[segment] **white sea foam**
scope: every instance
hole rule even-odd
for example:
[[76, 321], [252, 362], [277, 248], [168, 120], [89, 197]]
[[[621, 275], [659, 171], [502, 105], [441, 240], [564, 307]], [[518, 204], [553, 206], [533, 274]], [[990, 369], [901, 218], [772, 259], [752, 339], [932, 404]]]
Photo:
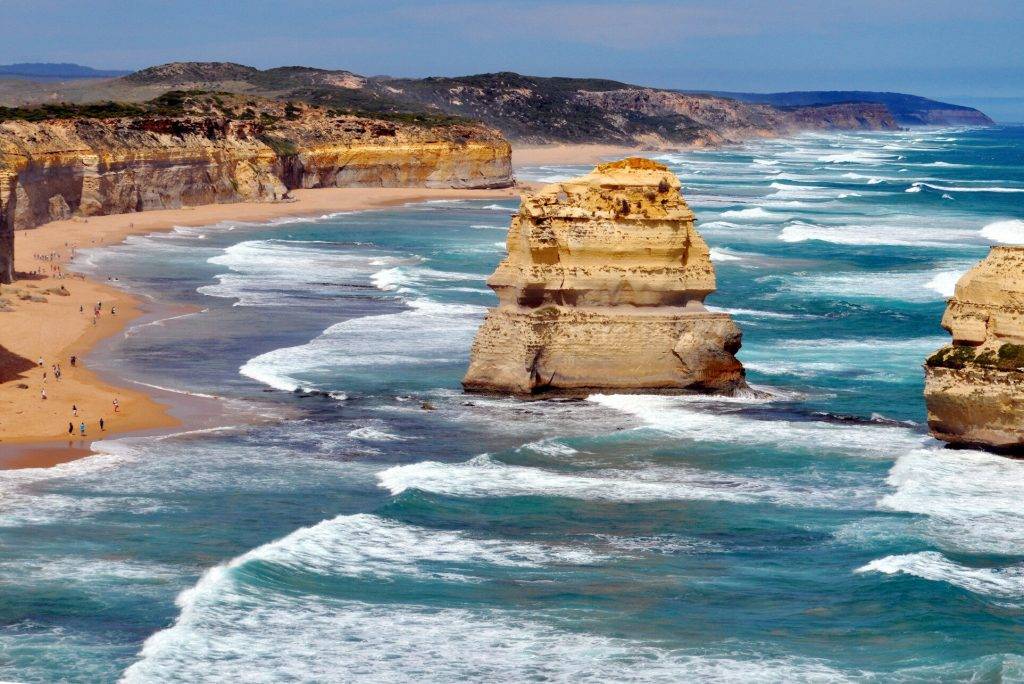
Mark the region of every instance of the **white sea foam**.
[[944, 549], [958, 552], [1024, 555], [1024, 511], [1020, 504], [1020, 492], [1024, 490], [1024, 463], [985, 452], [966, 450], [922, 449], [915, 450], [900, 457], [890, 471], [887, 482], [894, 490], [877, 502], [881, 509], [921, 514], [925, 517], [915, 525], [914, 531]]
[[976, 241], [976, 233], [956, 228], [930, 227], [911, 225], [871, 225], [855, 224], [833, 225], [820, 225], [799, 221], [793, 221], [784, 227], [779, 236], [780, 240], [793, 243], [808, 241], [818, 241], [846, 245], [886, 245], [922, 247], [926, 246], [947, 247], [953, 244]]
[[1005, 244], [1024, 244], [1024, 221], [1017, 219], [1012, 219], [993, 222], [986, 225], [981, 229], [980, 234], [985, 238], [994, 242]]
[[579, 453], [578, 450], [556, 439], [545, 439], [526, 444], [522, 448], [531, 450], [548, 456], [559, 457], [573, 456]]
[[701, 442], [710, 442], [771, 445], [856, 454], [873, 458], [893, 457], [923, 444], [923, 436], [907, 429], [887, 426], [838, 424], [819, 421], [760, 420], [734, 413], [714, 412], [689, 405], [680, 398], [656, 395], [592, 395], [589, 400], [638, 417], [649, 427], [676, 437]]
[[123, 681], [127, 684], [160, 681], [287, 681], [299, 673], [307, 681], [400, 682], [452, 682], [543, 681], [592, 683], [641, 680], [665, 684], [682, 680], [739, 684], [752, 681], [805, 682], [839, 682], [855, 680], [821, 660], [791, 657], [773, 657], [753, 652], [689, 653], [618, 638], [556, 628], [545, 622], [546, 616], [542, 611], [470, 610], [459, 608], [370, 603], [279, 593], [253, 600], [227, 577], [208, 591], [219, 591], [218, 599], [188, 609], [173, 627], [151, 637], [144, 646], [140, 661], [127, 670]]
[[707, 305], [706, 308], [710, 311], [727, 313], [734, 316], [757, 318], [781, 319], [794, 320], [804, 318], [815, 318], [815, 316], [807, 314], [796, 314], [730, 307], [718, 307]]
[[[536, 678], [593, 682], [626, 678], [641, 664], [646, 679], [676, 681], [681, 673], [738, 681], [751, 676], [802, 677], [836, 672], [813, 661], [777, 660], [737, 654], [695, 656], [640, 643], [575, 632], [563, 632], [542, 623], [543, 613], [420, 607], [390, 603], [380, 606], [318, 594], [315, 587], [335, 576], [380, 583], [399, 576], [446, 582], [470, 581], [490, 567], [531, 568], [553, 565], [571, 567], [604, 562], [605, 558], [583, 548], [476, 537], [460, 532], [423, 528], [369, 515], [341, 516], [295, 532], [207, 571], [194, 587], [178, 595], [179, 616], [171, 627], [153, 635], [143, 645], [139, 660], [126, 671], [124, 681], [212, 680], [273, 681], [299, 673], [312, 680], [332, 680], [342, 666], [347, 679], [440, 681]], [[260, 577], [302, 574], [303, 584], [284, 590]]]
[[957, 283], [967, 270], [955, 270], [953, 271], [944, 271], [937, 274], [930, 280], [926, 283], [926, 287], [938, 293], [944, 297], [952, 297]]
[[718, 248], [710, 248], [710, 257], [713, 262], [720, 262], [741, 261], [743, 258], [726, 250]]
[[403, 293], [416, 293], [425, 285], [442, 281], [452, 282], [459, 281], [479, 281], [479, 276], [468, 273], [441, 271], [418, 266], [395, 266], [395, 267], [383, 269], [372, 274], [370, 278], [375, 287], [384, 291]]
[[768, 186], [776, 191], [766, 196], [769, 197], [788, 199], [810, 199], [835, 198], [839, 193], [835, 190], [828, 188], [817, 186], [795, 185], [788, 185], [783, 183], [773, 182]]
[[969, 267], [966, 263], [952, 262], [937, 269], [926, 271], [888, 271], [882, 272], [862, 271], [798, 274], [780, 277], [782, 290], [818, 298], [824, 296], [838, 298], [867, 299], [888, 299], [915, 302], [933, 301], [952, 296], [952, 288]]
[[483, 209], [513, 213], [517, 211], [517, 207], [512, 206], [508, 206], [496, 204], [491, 204], [480, 207]]
[[318, 378], [335, 376], [340, 369], [357, 367], [412, 366], [463, 359], [486, 309], [481, 306], [437, 303], [427, 299], [416, 299], [408, 302], [410, 309], [400, 313], [356, 318], [337, 323], [306, 344], [274, 350], [250, 359], [240, 369], [241, 374], [280, 390], [289, 391], [304, 389], [335, 390], [339, 388], [320, 385]]
[[847, 368], [841, 363], [818, 362], [809, 361], [805, 362], [772, 361], [756, 362], [744, 361], [745, 370], [761, 373], [767, 375], [786, 375], [800, 377], [812, 377], [844, 370]]
[[1005, 599], [1024, 599], [1024, 566], [1018, 565], [1001, 568], [974, 568], [955, 563], [936, 551], [927, 551], [916, 553], [887, 556], [873, 561], [857, 569], [857, 573], [877, 572], [891, 575], [904, 574], [935, 582], [945, 582], [977, 594]]
[[741, 220], [769, 220], [782, 221], [788, 217], [781, 215], [772, 213], [767, 211], [761, 207], [752, 207], [743, 209], [723, 211], [720, 217], [725, 218]]
[[379, 484], [394, 496], [410, 489], [466, 498], [527, 496], [554, 496], [580, 499], [628, 502], [672, 500], [704, 500], [746, 503], [764, 502], [799, 507], [866, 506], [871, 502], [870, 493], [840, 488], [823, 488], [812, 491], [799, 483], [764, 477], [745, 477], [682, 467], [662, 467], [648, 466], [641, 469], [598, 469], [579, 474], [505, 464], [485, 454], [462, 463], [445, 463], [429, 461], [394, 467], [378, 473]]
[[370, 426], [353, 429], [347, 433], [349, 437], [365, 441], [377, 442], [403, 441], [407, 438]]
[[364, 280], [379, 266], [419, 262], [417, 257], [408, 258], [376, 254], [364, 250], [359, 252], [341, 250], [331, 243], [306, 242], [270, 239], [240, 242], [225, 249], [223, 253], [208, 260], [212, 264], [227, 266], [231, 272], [217, 275], [218, 284], [199, 287], [200, 293], [212, 296], [237, 299], [236, 306], [272, 306], [292, 303], [310, 295], [331, 296], [345, 283]]
[[470, 227], [474, 229], [486, 230], [490, 230], [507, 231], [509, 227], [505, 225], [483, 224], [472, 224]]
[[892, 155], [864, 150], [857, 150], [853, 151], [826, 155], [818, 157], [817, 161], [826, 163], [839, 164], [843, 163], [854, 164], [862, 164], [875, 165], [883, 163], [892, 158]]
[[923, 188], [927, 188], [938, 191], [955, 192], [977, 192], [1000, 193], [1024, 193], [1024, 188], [1012, 188], [1000, 186], [955, 186], [939, 185], [922, 182], [915, 182], [904, 192], [918, 192]]

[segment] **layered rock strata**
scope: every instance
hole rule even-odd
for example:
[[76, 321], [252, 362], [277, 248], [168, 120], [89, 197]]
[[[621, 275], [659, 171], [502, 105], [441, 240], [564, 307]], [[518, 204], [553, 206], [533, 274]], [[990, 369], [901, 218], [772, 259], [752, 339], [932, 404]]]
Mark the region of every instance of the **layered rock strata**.
[[943, 316], [942, 325], [952, 336], [952, 344], [939, 350], [928, 359], [925, 366], [925, 392], [929, 427], [935, 437], [953, 444], [1024, 452], [1024, 246], [1001, 246], [992, 248], [987, 258], [961, 278]]
[[664, 166], [646, 159], [632, 158], [600, 165], [588, 175], [525, 195], [508, 233], [508, 255], [487, 282], [500, 298], [498, 306], [489, 310], [473, 344], [469, 369], [462, 383], [466, 390], [510, 393], [521, 395], [599, 391], [731, 391], [745, 386], [744, 370], [734, 355], [740, 347], [741, 332], [727, 314], [708, 311], [702, 301], [715, 290], [715, 275], [706, 244], [694, 228], [694, 216], [681, 196], [679, 180]]
[[315, 107], [278, 112], [279, 117], [239, 119], [216, 113], [207, 116], [193, 114], [171, 117], [147, 116], [106, 119], [61, 119], [42, 121], [8, 121], [0, 123], [0, 282], [10, 282], [12, 276], [13, 231], [68, 217], [122, 213], [224, 202], [278, 200], [294, 188], [343, 187], [423, 187], [480, 188], [511, 186], [511, 147], [500, 134], [483, 126], [470, 124], [423, 126], [330, 113]]

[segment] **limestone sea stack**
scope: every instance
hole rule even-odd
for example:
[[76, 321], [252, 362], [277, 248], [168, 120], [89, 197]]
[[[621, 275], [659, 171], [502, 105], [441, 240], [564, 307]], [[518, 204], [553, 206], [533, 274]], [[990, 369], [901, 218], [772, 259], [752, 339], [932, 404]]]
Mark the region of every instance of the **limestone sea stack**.
[[929, 427], [935, 437], [953, 444], [987, 448], [1004, 451], [1024, 451], [1024, 246], [998, 246], [983, 261], [959, 280], [942, 320], [942, 326], [952, 334], [952, 345], [944, 347], [928, 358], [925, 367], [926, 382], [925, 391]]
[[644, 158], [630, 158], [600, 165], [588, 175], [523, 195], [520, 209], [512, 220], [507, 242], [508, 255], [486, 283], [498, 294], [499, 306], [490, 309], [473, 343], [469, 368], [463, 382], [465, 390], [530, 395], [545, 393], [580, 394], [593, 391], [679, 391], [730, 392], [746, 386], [744, 369], [734, 355], [740, 347], [741, 332], [727, 314], [707, 310], [702, 302], [717, 287], [708, 247], [694, 227], [694, 215], [680, 194], [680, 181], [663, 165]]

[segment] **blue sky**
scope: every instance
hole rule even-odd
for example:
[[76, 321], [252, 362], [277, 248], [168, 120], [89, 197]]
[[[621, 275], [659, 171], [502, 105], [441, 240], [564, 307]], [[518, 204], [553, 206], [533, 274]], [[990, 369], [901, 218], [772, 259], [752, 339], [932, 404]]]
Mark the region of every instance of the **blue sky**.
[[454, 75], [504, 70], [540, 75], [597, 76], [656, 86], [703, 89], [765, 91], [812, 89], [862, 89], [902, 91], [967, 103], [986, 102], [1024, 110], [1024, 0], [779, 0], [606, 1], [602, 0], [454, 0], [430, 1], [195, 0], [0, 0], [0, 11], [5, 27], [0, 63], [27, 61], [70, 61], [105, 68], [135, 68], [176, 60], [226, 60], [264, 67], [297, 64], [403, 76]]

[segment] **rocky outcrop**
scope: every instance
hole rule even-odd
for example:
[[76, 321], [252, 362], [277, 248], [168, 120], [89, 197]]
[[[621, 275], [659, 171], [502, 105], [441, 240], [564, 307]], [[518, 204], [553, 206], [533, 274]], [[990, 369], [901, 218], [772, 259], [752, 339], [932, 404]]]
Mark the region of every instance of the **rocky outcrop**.
[[498, 133], [481, 125], [457, 123], [440, 126], [426, 126], [336, 114], [319, 108], [264, 103], [258, 112], [249, 107], [237, 117], [221, 111], [170, 116], [144, 116], [107, 119], [57, 119], [42, 121], [7, 121], [0, 123], [0, 282], [11, 282], [13, 231], [72, 216], [90, 216], [226, 202], [279, 200], [292, 188], [343, 187], [423, 187], [486, 188], [511, 186], [510, 146]]
[[599, 391], [730, 391], [745, 386], [744, 370], [734, 355], [740, 346], [741, 333], [727, 314], [707, 311], [702, 302], [715, 288], [715, 275], [706, 244], [694, 228], [694, 216], [681, 196], [679, 180], [664, 166], [646, 159], [631, 158], [601, 165], [585, 177], [545, 187], [525, 196], [508, 232], [508, 255], [487, 282], [499, 297], [499, 305], [489, 311], [473, 343], [470, 365], [462, 384], [469, 391], [506, 392], [521, 395]]
[[942, 326], [952, 334], [952, 345], [940, 349], [927, 360], [925, 393], [929, 426], [935, 437], [953, 444], [978, 446], [1001, 450], [1024, 451], [1024, 246], [994, 246], [986, 259], [960, 279], [942, 320]]

